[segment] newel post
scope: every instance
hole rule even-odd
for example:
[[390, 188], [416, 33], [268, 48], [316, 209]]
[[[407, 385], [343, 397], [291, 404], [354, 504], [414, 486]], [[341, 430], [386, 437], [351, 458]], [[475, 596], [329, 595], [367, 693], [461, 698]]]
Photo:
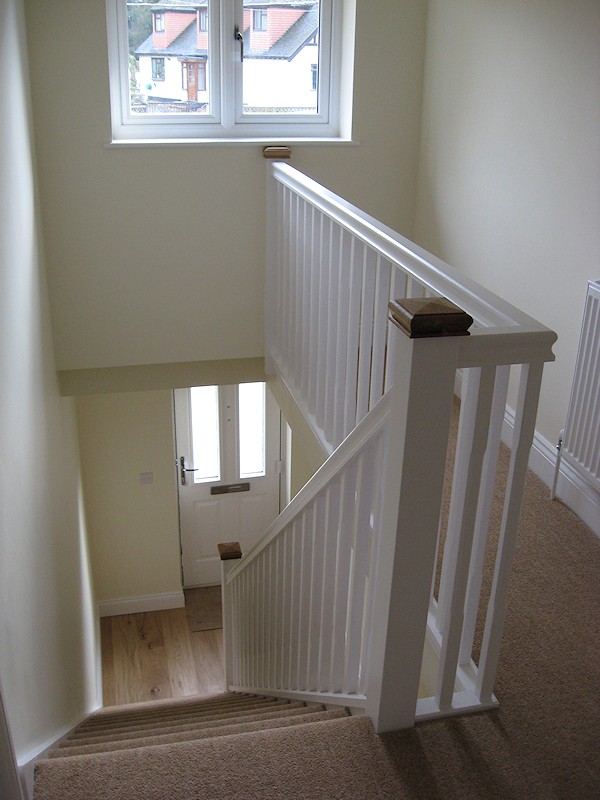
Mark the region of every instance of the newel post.
[[470, 316], [444, 298], [412, 299], [390, 303], [394, 355], [389, 434], [387, 439], [381, 544], [375, 568], [374, 622], [367, 694], [367, 712], [378, 732], [411, 727], [414, 723], [436, 549], [447, 446], [453, 405], [455, 374], [459, 361], [461, 339], [473, 321]]
[[231, 587], [227, 582], [227, 576], [230, 570], [235, 566], [236, 560], [242, 558], [242, 552], [238, 542], [229, 542], [217, 544], [221, 563], [221, 579], [222, 613], [225, 683], [226, 690], [233, 682], [233, 637], [234, 633], [232, 592]]

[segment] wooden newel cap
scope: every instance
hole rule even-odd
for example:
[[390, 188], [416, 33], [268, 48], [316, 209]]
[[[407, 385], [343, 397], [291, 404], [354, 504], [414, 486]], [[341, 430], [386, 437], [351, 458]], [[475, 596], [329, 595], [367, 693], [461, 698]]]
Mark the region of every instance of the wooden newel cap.
[[459, 307], [447, 299], [442, 297], [434, 298], [402, 298], [388, 303], [391, 314], [391, 320], [397, 324], [410, 338], [416, 338], [469, 335], [468, 329], [473, 323], [473, 318]]
[[238, 559], [242, 557], [242, 553], [240, 545], [238, 542], [230, 542], [226, 543], [219, 543], [218, 546], [219, 555], [221, 560]]

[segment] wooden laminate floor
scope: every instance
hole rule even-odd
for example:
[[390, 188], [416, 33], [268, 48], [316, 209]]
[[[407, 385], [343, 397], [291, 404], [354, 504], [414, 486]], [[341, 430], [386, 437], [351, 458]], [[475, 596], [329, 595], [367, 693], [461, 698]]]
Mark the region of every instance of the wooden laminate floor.
[[165, 698], [177, 698], [194, 694], [205, 694], [225, 691], [223, 660], [222, 630], [191, 632], [184, 608], [161, 611], [101, 618], [101, 639], [104, 705], [109, 706]]

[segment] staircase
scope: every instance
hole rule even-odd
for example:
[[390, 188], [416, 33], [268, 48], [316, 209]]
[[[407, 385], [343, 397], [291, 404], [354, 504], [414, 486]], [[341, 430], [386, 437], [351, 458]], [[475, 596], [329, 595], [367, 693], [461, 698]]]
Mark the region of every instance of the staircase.
[[227, 693], [208, 697], [144, 703], [98, 710], [36, 765], [34, 800], [104, 800], [112, 797], [121, 800], [176, 800], [236, 798], [276, 798], [399, 797], [396, 777], [368, 717], [352, 717], [346, 709], [325, 710], [325, 706], [245, 694]]

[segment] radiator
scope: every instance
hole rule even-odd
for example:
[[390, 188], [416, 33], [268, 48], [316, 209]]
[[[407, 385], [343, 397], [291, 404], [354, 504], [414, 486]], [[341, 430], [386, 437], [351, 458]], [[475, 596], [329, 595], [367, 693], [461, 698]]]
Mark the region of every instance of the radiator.
[[558, 458], [556, 467], [555, 486], [561, 459], [568, 463], [576, 473], [596, 490], [600, 493], [600, 281], [589, 281], [587, 291], [573, 382], [564, 431], [558, 446]]

